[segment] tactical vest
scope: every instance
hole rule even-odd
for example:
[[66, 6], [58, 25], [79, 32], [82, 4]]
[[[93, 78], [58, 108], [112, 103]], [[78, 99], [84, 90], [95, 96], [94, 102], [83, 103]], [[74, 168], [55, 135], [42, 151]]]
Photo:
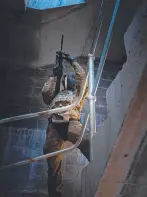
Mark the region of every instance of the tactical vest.
[[[61, 107], [71, 105], [74, 101], [76, 97], [73, 91], [65, 90], [62, 91], [57, 94], [57, 95], [52, 101], [50, 105], [50, 109], [58, 108]], [[69, 121], [70, 113], [70, 109], [69, 111], [58, 113], [52, 115], [52, 121], [56, 123], [68, 122]]]

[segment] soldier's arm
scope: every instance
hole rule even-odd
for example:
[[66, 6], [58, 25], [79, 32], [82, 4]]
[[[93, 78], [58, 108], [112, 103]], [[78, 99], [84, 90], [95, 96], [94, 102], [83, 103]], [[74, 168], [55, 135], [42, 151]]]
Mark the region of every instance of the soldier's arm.
[[81, 84], [82, 85], [84, 78], [85, 80], [85, 74], [86, 74], [84, 69], [81, 67], [83, 66], [79, 66], [81, 65], [76, 61], [74, 60], [71, 65], [75, 71], [75, 75], [77, 83], [78, 88], [79, 86], [79, 92], [81, 88]]
[[76, 60], [71, 57], [70, 54], [62, 53], [64, 54], [64, 58], [67, 62], [68, 61], [75, 71], [75, 76], [77, 83], [77, 87], [78, 93], [80, 92], [82, 85], [82, 84], [84, 80], [86, 75], [85, 71]]
[[56, 81], [56, 77], [51, 76], [49, 79], [44, 85], [42, 89], [42, 94], [43, 100], [45, 104], [50, 105], [50, 104], [52, 100], [55, 96], [55, 91]]
[[[73, 67], [75, 71], [76, 77], [78, 88], [78, 93], [80, 93], [82, 86], [82, 84], [86, 76], [85, 70], [82, 68], [83, 67], [79, 65], [77, 61], [76, 63], [75, 59], [72, 63], [72, 67]], [[82, 99], [80, 103], [80, 111], [82, 110], [85, 100], [88, 96], [89, 91], [88, 90], [88, 79], [86, 82], [86, 86], [84, 94]]]

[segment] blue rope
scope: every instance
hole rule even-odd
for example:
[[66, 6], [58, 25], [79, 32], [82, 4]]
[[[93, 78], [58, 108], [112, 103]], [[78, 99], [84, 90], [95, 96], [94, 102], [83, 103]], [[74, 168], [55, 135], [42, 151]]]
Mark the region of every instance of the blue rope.
[[99, 84], [98, 83], [99, 79], [101, 76], [102, 71], [104, 66], [105, 58], [107, 54], [107, 48], [108, 50], [110, 40], [112, 35], [113, 29], [114, 24], [117, 13], [119, 8], [120, 2], [122, 0], [116, 0], [115, 6], [111, 20], [108, 32], [106, 38], [102, 53], [101, 55], [99, 64], [96, 75], [94, 86], [92, 93], [92, 95], [95, 95]]

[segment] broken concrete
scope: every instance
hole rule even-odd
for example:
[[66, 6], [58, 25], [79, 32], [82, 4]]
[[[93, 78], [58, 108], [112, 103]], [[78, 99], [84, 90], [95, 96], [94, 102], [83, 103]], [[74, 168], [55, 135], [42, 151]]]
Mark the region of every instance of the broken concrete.
[[[144, 68], [147, 63], [147, 55], [146, 57], [147, 49], [147, 43], [146, 30], [147, 32], [146, 23], [147, 23], [146, 18], [146, 6], [142, 6], [138, 11], [133, 21], [129, 27], [125, 35], [124, 40], [126, 48], [127, 56], [127, 60], [122, 69], [117, 76], [108, 89], [106, 95], [108, 110], [108, 118], [97, 132], [97, 133], [94, 137], [93, 141], [94, 155], [94, 159], [91, 164], [84, 169], [82, 173], [82, 196], [85, 197], [94, 196], [99, 182], [101, 178], [107, 163], [111, 154], [111, 152], [121, 128], [129, 107], [134, 95]], [[90, 177], [85, 182], [86, 177]]]

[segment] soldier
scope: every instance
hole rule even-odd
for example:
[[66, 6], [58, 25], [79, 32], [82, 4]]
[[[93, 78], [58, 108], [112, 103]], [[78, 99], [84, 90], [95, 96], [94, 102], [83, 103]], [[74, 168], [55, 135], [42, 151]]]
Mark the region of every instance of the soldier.
[[[46, 141], [44, 145], [43, 152], [45, 154], [60, 150], [64, 148], [64, 142], [68, 140], [74, 144], [75, 144], [79, 137], [81, 133], [82, 124], [80, 122], [80, 114], [84, 104], [85, 99], [88, 94], [88, 85], [81, 101], [79, 105], [75, 107], [71, 110], [65, 112], [53, 114], [48, 120], [48, 125], [46, 133]], [[82, 83], [85, 78], [85, 72], [83, 68], [68, 54], [62, 53], [63, 59], [69, 63], [75, 72], [71, 72], [63, 77], [62, 81], [63, 89], [58, 93], [55, 91], [56, 87], [56, 82], [58, 71], [51, 75], [48, 82], [44, 84], [42, 91], [43, 101], [48, 105], [50, 105], [50, 109], [58, 108], [72, 104], [77, 96], [79, 96], [80, 91]], [[62, 181], [61, 166], [63, 158], [62, 154], [58, 155], [47, 159], [48, 167], [48, 190], [49, 194], [53, 197], [62, 197]], [[89, 161], [89, 141], [87, 138], [83, 138], [82, 142], [78, 147], [85, 156]]]

